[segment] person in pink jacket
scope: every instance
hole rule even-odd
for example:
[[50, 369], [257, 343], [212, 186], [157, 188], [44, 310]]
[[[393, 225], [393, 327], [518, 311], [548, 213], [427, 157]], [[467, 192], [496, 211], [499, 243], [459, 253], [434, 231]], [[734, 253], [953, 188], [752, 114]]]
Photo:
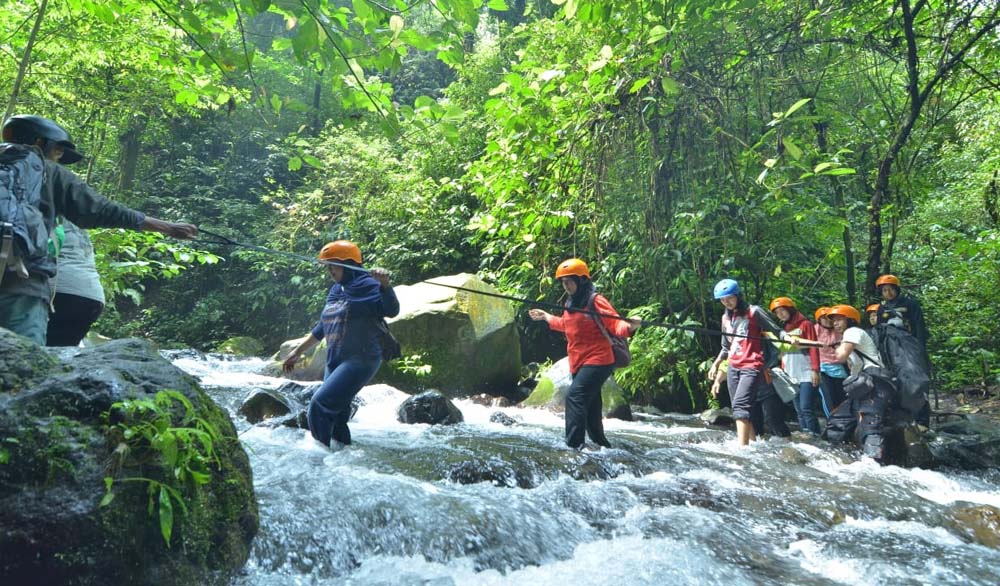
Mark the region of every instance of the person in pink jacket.
[[841, 341], [842, 333], [835, 330], [828, 315], [830, 307], [819, 307], [815, 313], [816, 321], [814, 325], [815, 339], [824, 345], [819, 349], [820, 369], [820, 392], [824, 413], [828, 419], [837, 406], [844, 401], [843, 381], [848, 375], [846, 365], [838, 360], [835, 345]]

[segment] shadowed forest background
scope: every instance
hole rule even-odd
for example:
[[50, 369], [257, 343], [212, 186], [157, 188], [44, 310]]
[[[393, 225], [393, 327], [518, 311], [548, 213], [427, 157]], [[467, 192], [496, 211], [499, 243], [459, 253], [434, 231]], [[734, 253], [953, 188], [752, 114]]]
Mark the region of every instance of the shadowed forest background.
[[[312, 257], [325, 241], [347, 237], [362, 246], [368, 266], [386, 266], [399, 284], [462, 271], [476, 272], [509, 294], [554, 302], [560, 292], [552, 277], [557, 262], [574, 255], [588, 260], [600, 291], [631, 314], [678, 324], [717, 326], [720, 311], [710, 287], [723, 276], [738, 279], [753, 304], [789, 295], [808, 316], [817, 306], [845, 302], [862, 309], [875, 299], [874, 279], [891, 271], [923, 305], [932, 337], [929, 346], [939, 389], [995, 391], [1000, 373], [998, 298], [1000, 287], [1000, 36], [1000, 4], [991, 1], [713, 0], [642, 2], [427, 0], [225, 0], [4, 0], [0, 16], [0, 88], [7, 112], [48, 116], [68, 128], [87, 159], [74, 170], [110, 198], [162, 218], [187, 221], [242, 241]], [[95, 329], [109, 336], [147, 336], [164, 345], [212, 349], [231, 336], [255, 336], [272, 352], [280, 341], [304, 334], [318, 313], [328, 279], [317, 267], [273, 255], [205, 244], [188, 245], [143, 233], [95, 230], [99, 266], [111, 306]], [[668, 329], [646, 328], [632, 341], [634, 364], [615, 375], [639, 403], [662, 394], [689, 398], [693, 409], [707, 401], [701, 366], [719, 342]], [[553, 345], [521, 310], [527, 360], [544, 360]]]

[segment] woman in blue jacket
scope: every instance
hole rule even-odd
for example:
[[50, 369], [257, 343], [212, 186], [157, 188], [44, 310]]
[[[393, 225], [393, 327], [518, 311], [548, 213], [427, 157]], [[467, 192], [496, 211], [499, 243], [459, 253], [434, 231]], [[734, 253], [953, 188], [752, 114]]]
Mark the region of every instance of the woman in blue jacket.
[[341, 240], [328, 243], [321, 250], [318, 260], [337, 262], [326, 266], [335, 283], [330, 289], [319, 321], [308, 337], [293, 350], [283, 362], [283, 370], [289, 373], [304, 353], [325, 338], [327, 345], [327, 362], [324, 382], [311, 399], [307, 414], [311, 434], [319, 442], [329, 447], [331, 440], [344, 445], [351, 444], [351, 435], [347, 423], [350, 417], [352, 399], [375, 375], [382, 361], [382, 352], [379, 325], [382, 319], [399, 315], [399, 303], [389, 281], [389, 271], [376, 268], [369, 272], [363, 269], [360, 249], [351, 241]]

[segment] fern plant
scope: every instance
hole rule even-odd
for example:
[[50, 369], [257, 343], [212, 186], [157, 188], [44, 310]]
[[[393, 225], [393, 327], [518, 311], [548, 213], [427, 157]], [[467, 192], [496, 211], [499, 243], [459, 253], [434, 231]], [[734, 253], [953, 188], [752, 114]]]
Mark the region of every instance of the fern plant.
[[[176, 521], [175, 506], [185, 516], [188, 511], [184, 496], [187, 487], [208, 484], [211, 480], [210, 466], [220, 466], [215, 447], [222, 437], [215, 425], [196, 414], [191, 402], [181, 393], [171, 390], [158, 391], [153, 399], [131, 399], [115, 403], [104, 415], [110, 441], [115, 446], [110, 474], [105, 477], [106, 492], [100, 506], [108, 506], [115, 497], [115, 486], [124, 483], [142, 483], [147, 485], [149, 515], [158, 515], [161, 535], [169, 548]], [[160, 479], [143, 476], [121, 476], [122, 470], [140, 468], [147, 465], [160, 468], [165, 472]]]

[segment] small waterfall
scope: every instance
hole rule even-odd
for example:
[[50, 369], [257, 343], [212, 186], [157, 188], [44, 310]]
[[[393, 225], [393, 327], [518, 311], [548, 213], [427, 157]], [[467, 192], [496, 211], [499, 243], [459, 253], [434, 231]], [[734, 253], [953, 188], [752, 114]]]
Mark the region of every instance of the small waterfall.
[[952, 584], [992, 586], [1000, 582], [1000, 551], [966, 541], [952, 525], [954, 508], [982, 504], [1000, 507], [1000, 472], [974, 474], [885, 467], [820, 443], [765, 441], [740, 450], [732, 434], [704, 428], [683, 417], [641, 422], [605, 421], [614, 449], [582, 454], [563, 448], [563, 419], [547, 411], [516, 408], [499, 409], [520, 423], [509, 428], [489, 420], [496, 409], [458, 400], [466, 422], [456, 426], [402, 425], [394, 413], [406, 395], [382, 384], [364, 388], [360, 395], [364, 402], [351, 424], [355, 444], [334, 453], [318, 445], [302, 429], [253, 427], [234, 413], [249, 391], [276, 387], [286, 381], [254, 374], [264, 362], [180, 352], [168, 355], [176, 365], [199, 377], [209, 394], [232, 413], [252, 463], [261, 514], [261, 529], [240, 585], [509, 585], [816, 584]]

